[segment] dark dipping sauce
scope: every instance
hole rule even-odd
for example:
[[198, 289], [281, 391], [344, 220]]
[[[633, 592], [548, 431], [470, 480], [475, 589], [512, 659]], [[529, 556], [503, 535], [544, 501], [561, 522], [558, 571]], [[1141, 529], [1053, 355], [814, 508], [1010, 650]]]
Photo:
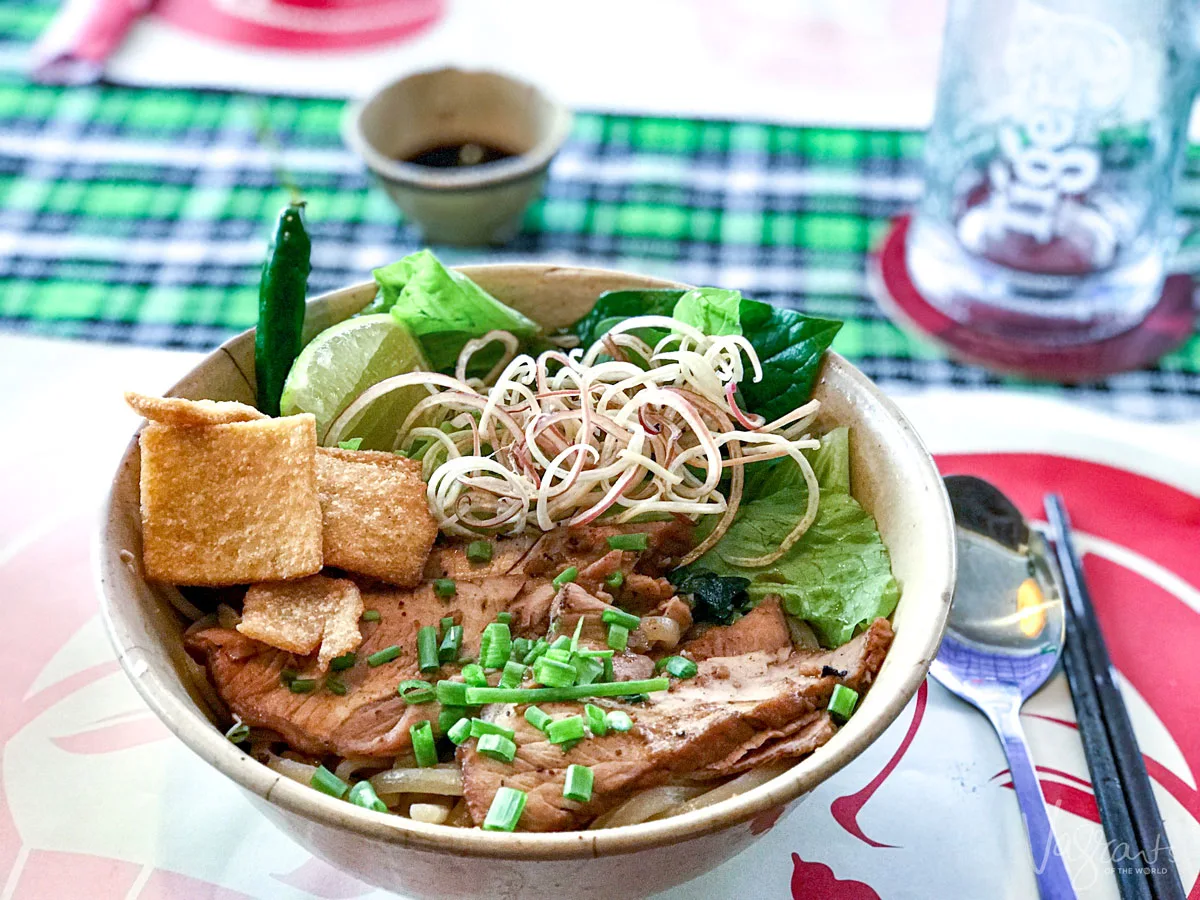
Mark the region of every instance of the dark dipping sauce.
[[491, 145], [477, 142], [462, 143], [437, 146], [403, 158], [401, 161], [432, 168], [452, 168], [478, 166], [511, 158], [514, 154]]

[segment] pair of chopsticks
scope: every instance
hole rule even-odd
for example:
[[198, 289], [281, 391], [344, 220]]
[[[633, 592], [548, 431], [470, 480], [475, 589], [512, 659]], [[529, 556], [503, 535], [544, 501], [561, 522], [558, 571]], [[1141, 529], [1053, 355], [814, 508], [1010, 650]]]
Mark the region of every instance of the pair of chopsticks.
[[1187, 900], [1143, 760], [1114, 673], [1073, 542], [1069, 518], [1061, 497], [1050, 493], [1043, 500], [1065, 590], [1066, 641], [1062, 657], [1094, 791], [1122, 900]]

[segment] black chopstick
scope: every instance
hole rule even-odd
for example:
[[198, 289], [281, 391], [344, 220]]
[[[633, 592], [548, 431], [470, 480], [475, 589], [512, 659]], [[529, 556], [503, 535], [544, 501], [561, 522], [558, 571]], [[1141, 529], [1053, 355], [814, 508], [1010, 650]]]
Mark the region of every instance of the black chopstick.
[[[1071, 527], [1064, 503], [1057, 494], [1046, 495], [1044, 503], [1066, 593], [1067, 635], [1063, 665], [1069, 680], [1080, 733], [1122, 897], [1146, 897], [1146, 886], [1153, 900], [1186, 900], [1167, 835], [1129, 717], [1117, 686], [1111, 662], [1072, 539]], [[1137, 873], [1144, 879], [1144, 887], [1138, 887], [1137, 880], [1125, 876]]]

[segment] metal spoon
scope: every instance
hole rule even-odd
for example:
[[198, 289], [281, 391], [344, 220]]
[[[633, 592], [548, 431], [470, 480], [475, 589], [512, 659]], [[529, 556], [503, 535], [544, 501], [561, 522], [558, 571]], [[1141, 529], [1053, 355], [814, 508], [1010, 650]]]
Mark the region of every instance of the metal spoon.
[[1058, 846], [1019, 719], [1019, 711], [1024, 701], [1045, 683], [1055, 668], [1064, 645], [1065, 629], [1061, 590], [1051, 551], [1038, 531], [1030, 529], [1012, 502], [988, 482], [969, 476], [951, 476], [944, 478], [955, 517], [958, 552], [958, 578], [947, 630], [930, 672], [942, 685], [986, 714], [1002, 741], [1033, 853], [1039, 893], [1042, 900], [1063, 900], [1076, 896]]

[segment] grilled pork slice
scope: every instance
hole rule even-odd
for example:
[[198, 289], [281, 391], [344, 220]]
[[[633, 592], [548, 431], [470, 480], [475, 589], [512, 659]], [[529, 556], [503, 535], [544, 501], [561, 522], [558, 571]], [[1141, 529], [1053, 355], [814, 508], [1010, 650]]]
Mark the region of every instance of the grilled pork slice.
[[[611, 701], [596, 701], [599, 706], [626, 709], [636, 722], [633, 731], [588, 738], [565, 753], [523, 719], [523, 707], [489, 706], [485, 714], [516, 732], [517, 754], [511, 765], [478, 755], [471, 741], [460, 748], [466, 800], [473, 819], [481, 823], [498, 788], [503, 785], [526, 791], [528, 799], [519, 827], [530, 832], [577, 829], [637, 791], [681, 777], [706, 779], [729, 776], [759, 763], [803, 755], [822, 745], [835, 731], [824, 711], [835, 686], [840, 683], [863, 692], [875, 677], [893, 637], [889, 622], [879, 618], [864, 632], [838, 650], [809, 653], [781, 649], [701, 660], [697, 677], [674, 683], [669, 693], [652, 695], [645, 704], [624, 705]], [[562, 798], [566, 767], [573, 763], [593, 767], [593, 796], [585, 805]], [[580, 704], [540, 704], [553, 717], [580, 713]]]
[[747, 614], [728, 626], [719, 626], [708, 628], [698, 637], [683, 644], [680, 649], [697, 661], [715, 657], [734, 656], [757, 651], [776, 651], [792, 645], [785, 618], [776, 597], [769, 595]]
[[[338, 674], [349, 690], [341, 697], [320, 686], [310, 693], [295, 693], [281, 680], [284, 669], [296, 670], [301, 678], [318, 678], [315, 657], [299, 657], [251, 639], [233, 630], [214, 627], [197, 631], [186, 638], [187, 649], [205, 661], [216, 689], [229, 708], [249, 725], [275, 730], [296, 750], [313, 755], [331, 753], [343, 756], [392, 757], [410, 747], [409, 726], [425, 719], [437, 719], [438, 703], [407, 705], [395, 693], [399, 681], [414, 678], [452, 677], [459, 670], [444, 667], [438, 676], [419, 675], [415, 635], [420, 626], [437, 625], [442, 617], [451, 616], [464, 628], [463, 655], [477, 655], [480, 633], [502, 610], [523, 608], [541, 591], [547, 611], [550, 601], [541, 582], [521, 576], [498, 576], [479, 583], [459, 583], [456, 595], [447, 601], [436, 597], [429, 583], [407, 591], [380, 585], [361, 588], [364, 608], [380, 612], [378, 623], [361, 622], [363, 637], [354, 667]], [[366, 661], [371, 654], [394, 645], [403, 651], [395, 661], [371, 668]]]

